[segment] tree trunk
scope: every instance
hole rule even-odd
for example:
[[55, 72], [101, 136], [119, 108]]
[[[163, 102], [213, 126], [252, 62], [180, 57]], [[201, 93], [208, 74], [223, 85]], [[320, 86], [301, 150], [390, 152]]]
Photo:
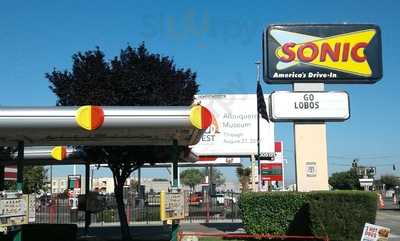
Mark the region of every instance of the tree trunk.
[[120, 226], [121, 230], [122, 240], [127, 241], [131, 240], [131, 239], [127, 217], [123, 200], [123, 188], [125, 181], [126, 180], [117, 180], [119, 181], [115, 183], [114, 190], [115, 195], [117, 204], [118, 211], [120, 222]]

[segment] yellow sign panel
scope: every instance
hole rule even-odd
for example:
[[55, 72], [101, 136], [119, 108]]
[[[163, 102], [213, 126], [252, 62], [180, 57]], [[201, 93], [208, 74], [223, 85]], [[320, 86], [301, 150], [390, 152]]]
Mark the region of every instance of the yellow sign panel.
[[187, 208], [185, 206], [186, 202], [184, 193], [171, 193], [161, 192], [160, 195], [160, 217], [161, 221], [184, 219], [187, 212]]
[[298, 43], [298, 44], [291, 42], [285, 44], [276, 50], [276, 55], [282, 62], [294, 62], [294, 64], [302, 63], [349, 73], [366, 77], [370, 77], [372, 73], [371, 69], [364, 51], [367, 46], [376, 33], [376, 29], [368, 29], [366, 30], [343, 34], [332, 36], [325, 38], [316, 38], [316, 40], [304, 43]]
[[26, 224], [30, 221], [34, 221], [35, 210], [34, 207], [35, 207], [34, 196], [30, 195], [15, 194], [7, 196], [0, 196], [0, 219], [2, 220], [0, 224], [0, 232], [6, 231], [8, 226], [15, 226], [19, 225]]

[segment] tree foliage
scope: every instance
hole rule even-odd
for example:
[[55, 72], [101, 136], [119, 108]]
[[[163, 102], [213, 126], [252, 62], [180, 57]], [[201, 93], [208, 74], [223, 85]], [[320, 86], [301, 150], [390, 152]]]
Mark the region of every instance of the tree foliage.
[[25, 166], [24, 169], [23, 192], [26, 193], [37, 193], [42, 191], [46, 191], [47, 187], [46, 186], [45, 180], [47, 179], [47, 169], [46, 169], [42, 166]]
[[397, 186], [400, 186], [400, 181], [399, 177], [397, 177], [393, 175], [382, 175], [380, 179], [380, 182], [383, 184], [385, 184], [385, 188], [388, 190], [389, 189], [393, 189]]
[[187, 169], [181, 172], [180, 175], [180, 179], [183, 184], [190, 187], [193, 191], [194, 187], [199, 184], [204, 180], [204, 176], [205, 177], [203, 173], [197, 169], [191, 168], [192, 169]]
[[351, 168], [349, 171], [333, 173], [331, 177], [329, 179], [329, 184], [334, 188], [332, 189], [343, 190], [357, 190], [361, 189], [360, 187], [359, 178], [357, 174], [357, 172], [355, 168]]
[[242, 187], [242, 192], [244, 192], [248, 190], [248, 186], [251, 178], [251, 168], [247, 167], [247, 168], [242, 167], [238, 167], [236, 170], [236, 172]]
[[[63, 71], [55, 70], [45, 76], [50, 82], [50, 89], [58, 96], [57, 105], [70, 106], [93, 105], [112, 106], [188, 106], [192, 104], [194, 96], [198, 91], [198, 86], [195, 80], [197, 75], [189, 69], [177, 68], [171, 58], [151, 53], [146, 49], [145, 44], [140, 44], [137, 49], [129, 46], [122, 50], [118, 56], [114, 57], [111, 61], [107, 61], [103, 52], [98, 48], [83, 53], [79, 52], [72, 56], [72, 69]], [[130, 239], [128, 226], [122, 197], [123, 186], [130, 173], [146, 162], [157, 162], [171, 160], [177, 156], [177, 152], [183, 151], [183, 147], [176, 149], [163, 146], [153, 146], [125, 147], [118, 146], [114, 147], [82, 147], [88, 155], [88, 159], [102, 160], [107, 162], [113, 174], [115, 186], [115, 191], [121, 223], [121, 230], [124, 240]]]
[[[213, 168], [212, 171], [212, 183], [216, 185], [217, 187], [222, 185], [224, 184], [226, 180], [223, 174], [219, 169], [215, 168]], [[208, 174], [206, 170], [208, 169], [204, 169], [203, 173], [206, 177]]]
[[50, 88], [58, 97], [57, 104], [65, 106], [82, 105], [90, 104], [94, 105], [143, 106], [166, 106], [191, 105], [193, 101], [193, 96], [198, 92], [198, 86], [195, 80], [197, 75], [189, 69], [176, 68], [173, 60], [168, 57], [163, 57], [158, 54], [153, 54], [148, 51], [143, 43], [137, 49], [135, 49], [129, 46], [125, 49], [121, 50], [120, 55], [115, 57], [109, 63], [105, 59], [104, 53], [98, 48], [94, 50], [83, 53], [80, 52], [72, 56], [73, 62], [71, 71], [62, 71], [54, 70], [46, 75], [51, 84]]

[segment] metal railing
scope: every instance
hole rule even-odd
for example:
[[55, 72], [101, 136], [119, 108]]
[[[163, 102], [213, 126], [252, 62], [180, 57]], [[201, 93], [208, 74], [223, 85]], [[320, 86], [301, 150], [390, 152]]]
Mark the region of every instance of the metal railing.
[[[189, 214], [184, 221], [188, 222], [212, 222], [218, 220], [230, 221], [235, 222], [241, 218], [238, 205], [239, 193], [227, 192], [216, 196], [192, 194], [187, 193], [187, 200], [189, 203]], [[74, 223], [80, 225], [84, 225], [84, 211], [79, 211], [76, 209], [72, 209], [68, 199], [57, 197], [51, 198], [41, 198], [37, 200], [35, 223], [46, 223], [67, 224]], [[141, 223], [160, 222], [160, 195], [156, 193], [146, 193], [142, 198], [135, 193], [126, 193], [124, 200], [128, 222], [132, 224], [137, 223]], [[114, 195], [108, 195], [103, 197], [103, 206], [105, 207], [102, 211], [91, 214], [91, 223], [99, 225], [110, 223], [115, 223], [119, 222], [119, 218], [116, 201]]]

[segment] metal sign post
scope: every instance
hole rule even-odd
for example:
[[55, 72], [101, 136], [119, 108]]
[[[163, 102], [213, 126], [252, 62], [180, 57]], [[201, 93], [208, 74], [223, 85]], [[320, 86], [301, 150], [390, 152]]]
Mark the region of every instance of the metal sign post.
[[[258, 185], [257, 187], [256, 183], [258, 179], [258, 168], [256, 160], [255, 155], [251, 155], [251, 173], [252, 191], [254, 192], [258, 191]], [[244, 189], [244, 187], [241, 188]]]
[[5, 167], [4, 165], [0, 165], [0, 191], [3, 191], [4, 189], [4, 185], [5, 171]]
[[85, 213], [85, 234], [88, 235], [89, 228], [91, 221], [91, 214], [88, 210], [88, 196], [90, 189], [89, 185], [90, 179], [90, 164], [88, 160], [85, 165], [85, 206], [86, 204]]
[[[311, 123], [301, 122], [294, 122], [295, 155], [296, 167], [296, 181], [297, 185], [296, 187], [297, 191], [328, 190], [329, 190], [328, 177], [327, 151], [326, 132], [326, 127], [325, 122], [315, 122]], [[324, 91], [324, 84], [320, 83], [293, 83], [293, 91]]]
[[[172, 192], [178, 192], [178, 174], [179, 176], [178, 169], [178, 155], [176, 155], [173, 160], [172, 167], [173, 180], [172, 185]], [[177, 241], [179, 228], [179, 220], [172, 220], [171, 240], [172, 241]], [[176, 154], [178, 151], [177, 145], [177, 141], [174, 141], [174, 150]]]
[[[24, 147], [24, 142], [22, 141], [18, 141], [17, 148], [17, 153], [18, 151], [17, 158], [17, 175], [16, 188], [17, 192], [22, 193], [23, 191], [23, 171]], [[22, 239], [22, 234], [21, 227], [16, 227], [15, 230], [15, 234], [13, 238], [13, 241], [21, 241]]]

